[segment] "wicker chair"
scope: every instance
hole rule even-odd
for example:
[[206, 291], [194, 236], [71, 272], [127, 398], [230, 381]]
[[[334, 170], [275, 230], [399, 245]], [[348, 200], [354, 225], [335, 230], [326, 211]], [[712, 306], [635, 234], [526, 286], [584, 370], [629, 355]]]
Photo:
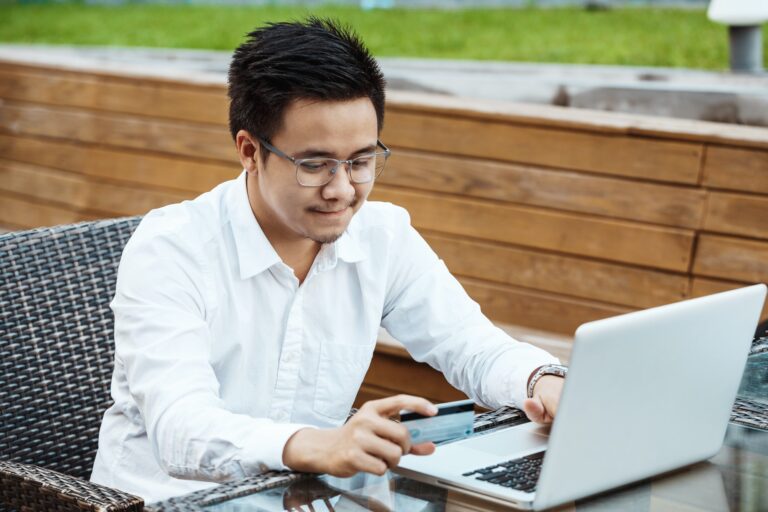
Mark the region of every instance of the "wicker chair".
[[114, 294], [116, 270], [123, 247], [139, 222], [140, 218], [127, 218], [0, 234], [0, 510], [39, 510], [50, 511], [95, 510], [103, 511], [144, 510], [142, 498], [88, 482], [97, 446], [101, 418], [110, 402], [109, 390], [113, 363], [113, 317], [108, 305]]

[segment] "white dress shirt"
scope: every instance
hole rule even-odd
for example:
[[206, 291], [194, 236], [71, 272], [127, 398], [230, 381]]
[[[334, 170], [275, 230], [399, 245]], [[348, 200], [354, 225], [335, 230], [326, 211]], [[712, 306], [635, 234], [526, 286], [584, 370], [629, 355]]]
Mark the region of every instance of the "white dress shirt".
[[516, 341], [491, 324], [413, 227], [405, 210], [387, 203], [366, 202], [353, 218], [346, 232], [335, 243], [323, 245], [302, 285], [284, 263], [264, 235], [249, 206], [244, 173], [193, 200], [155, 210], [146, 215], [123, 251], [112, 308], [115, 315], [115, 365], [111, 389], [114, 404], [105, 412], [91, 480], [142, 496], [149, 503], [271, 469], [284, 469], [282, 454], [285, 443], [297, 430], [307, 426], [334, 427], [344, 423], [370, 363], [381, 325], [402, 342], [413, 357], [443, 372], [449, 382], [486, 407], [523, 403], [528, 375], [540, 365], [558, 361], [544, 351]]

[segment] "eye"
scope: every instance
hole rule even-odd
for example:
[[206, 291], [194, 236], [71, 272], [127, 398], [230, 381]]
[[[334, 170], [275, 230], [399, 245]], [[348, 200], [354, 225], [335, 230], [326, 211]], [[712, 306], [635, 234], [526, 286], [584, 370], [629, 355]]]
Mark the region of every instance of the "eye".
[[323, 159], [310, 159], [306, 160], [303, 160], [298, 163], [302, 171], [313, 173], [318, 173], [329, 170], [333, 165], [327, 160]]
[[375, 159], [375, 155], [367, 155], [356, 158], [352, 162], [352, 169], [361, 169], [370, 167]]

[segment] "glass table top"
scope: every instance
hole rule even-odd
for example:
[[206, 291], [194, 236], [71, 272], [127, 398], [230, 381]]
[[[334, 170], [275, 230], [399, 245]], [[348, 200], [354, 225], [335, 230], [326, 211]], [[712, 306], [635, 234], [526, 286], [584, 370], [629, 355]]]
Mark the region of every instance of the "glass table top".
[[[768, 377], [768, 343], [765, 350], [757, 350], [750, 356], [738, 394], [737, 406], [741, 403], [747, 405], [747, 412], [756, 411], [757, 420], [740, 418], [736, 407], [727, 431], [722, 449], [710, 460], [561, 507], [556, 510], [654, 512], [733, 511], [768, 512], [768, 429], [759, 428], [768, 422]], [[324, 511], [442, 511], [463, 512], [505, 509], [499, 505], [466, 494], [450, 491], [390, 473], [380, 477], [361, 473], [351, 478], [339, 478], [326, 475], [295, 475], [291, 482], [277, 476], [272, 487], [255, 493], [230, 487], [227, 491], [203, 493], [199, 499], [181, 500], [163, 510], [195, 510], [208, 512], [281, 511], [319, 512]], [[519, 424], [525, 420], [519, 410], [505, 408], [478, 416], [475, 422], [475, 432]]]
[[[707, 461], [617, 490], [561, 507], [556, 510], [603, 511], [615, 510], [624, 511], [768, 511], [768, 432], [732, 424], [729, 428], [723, 448], [715, 457]], [[363, 473], [349, 479], [326, 476], [310, 476], [260, 492], [205, 506], [200, 510], [213, 512], [276, 511], [392, 511], [421, 512], [502, 510], [502, 506], [481, 499], [418, 482], [392, 473], [379, 477]]]

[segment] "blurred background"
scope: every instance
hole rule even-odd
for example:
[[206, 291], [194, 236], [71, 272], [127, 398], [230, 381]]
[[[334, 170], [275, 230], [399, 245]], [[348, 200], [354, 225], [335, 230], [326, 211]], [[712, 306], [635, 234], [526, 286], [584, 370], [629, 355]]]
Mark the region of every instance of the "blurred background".
[[[729, 28], [721, 16], [707, 17], [708, 0], [342, 0], [330, 2], [315, 0], [134, 1], [114, 0], [62, 1], [24, 0], [0, 2], [0, 44], [27, 45], [58, 45], [77, 48], [81, 55], [105, 59], [104, 46], [112, 49], [108, 57], [111, 61], [225, 73], [230, 53], [253, 27], [269, 21], [297, 19], [313, 14], [337, 18], [354, 27], [381, 61], [391, 89], [416, 90], [469, 97], [478, 97], [762, 126], [768, 126], [768, 79], [763, 71], [768, 40], [759, 36], [768, 15], [758, 0], [721, 0], [729, 9], [743, 2], [752, 11], [751, 30], [735, 41], [748, 51], [736, 73], [727, 72], [734, 64], [729, 49]], [[196, 49], [202, 52], [171, 52], [152, 49]]]
[[[571, 332], [582, 322], [768, 280], [768, 77], [765, 73], [767, 2], [763, 0], [668, 1], [548, 0], [395, 0], [174, 2], [84, 1], [0, 1], [0, 227], [13, 230], [132, 215], [196, 196], [241, 172], [227, 126], [226, 73], [232, 51], [253, 28], [267, 22], [301, 19], [311, 14], [336, 18], [354, 27], [379, 60], [388, 82], [387, 114], [382, 138], [394, 152], [371, 197], [405, 206], [418, 229], [492, 319], [502, 325], [546, 333], [527, 337], [568, 359]], [[407, 389], [392, 389], [391, 372], [377, 364], [406, 364], [416, 374], [406, 353], [378, 356], [365, 392], [369, 398]], [[438, 400], [456, 399], [455, 390], [437, 386], [425, 396]], [[423, 386], [426, 379], [413, 377], [413, 386]]]

